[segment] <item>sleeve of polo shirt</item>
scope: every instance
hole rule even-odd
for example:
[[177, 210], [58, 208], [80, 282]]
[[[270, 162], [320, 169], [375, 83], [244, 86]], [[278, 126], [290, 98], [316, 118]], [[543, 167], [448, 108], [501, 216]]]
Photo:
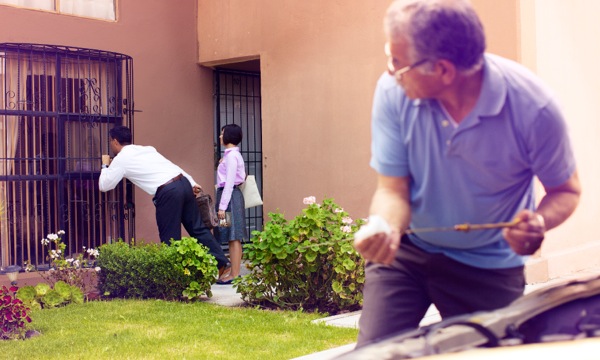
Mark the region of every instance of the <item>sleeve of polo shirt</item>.
[[373, 102], [371, 127], [372, 133], [371, 150], [372, 154], [370, 163], [371, 167], [377, 171], [380, 175], [398, 177], [407, 176], [409, 172], [406, 149], [404, 145], [400, 111], [400, 103], [403, 97], [403, 93], [396, 83], [394, 78], [385, 73], [379, 80], [376, 89]]
[[550, 102], [548, 105], [541, 109], [538, 116], [535, 120], [532, 130], [528, 132], [528, 141], [531, 146], [529, 149], [534, 173], [537, 176], [544, 186], [551, 187], [559, 186], [567, 181], [572, 175], [576, 168], [575, 160], [571, 144], [568, 133], [568, 128], [560, 110], [555, 102]]

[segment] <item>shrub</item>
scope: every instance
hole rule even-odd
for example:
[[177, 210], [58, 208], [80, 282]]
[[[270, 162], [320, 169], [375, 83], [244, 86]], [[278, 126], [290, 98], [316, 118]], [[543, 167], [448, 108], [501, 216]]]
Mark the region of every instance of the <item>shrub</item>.
[[0, 291], [0, 316], [2, 320], [2, 325], [0, 329], [0, 339], [23, 339], [25, 336], [25, 322], [31, 322], [31, 320], [27, 313], [30, 309], [25, 306], [21, 300], [16, 297], [17, 287], [13, 286], [9, 288], [3, 285]]
[[121, 241], [111, 244], [102, 245], [99, 250], [101, 255], [98, 259], [98, 266], [102, 268], [99, 274], [98, 285], [100, 292], [107, 296], [123, 298], [156, 298], [172, 300], [181, 298], [192, 299], [203, 295], [212, 296], [210, 289], [217, 273], [216, 262], [213, 256], [208, 253], [208, 249], [199, 243], [193, 238], [183, 238], [182, 240], [172, 241], [171, 245], [161, 244], [152, 244], [130, 245]]
[[315, 203], [314, 196], [303, 200], [309, 206], [302, 210], [302, 214], [288, 222], [281, 213], [269, 213], [270, 220], [266, 223], [262, 232], [255, 231], [244, 255], [248, 262], [249, 274], [234, 282], [236, 289], [248, 304], [294, 310], [316, 311], [331, 314], [359, 309], [362, 304], [362, 290], [364, 282], [364, 260], [354, 249], [350, 241], [364, 220], [353, 221], [344, 210], [334, 203], [333, 199], [326, 199], [320, 204]]
[[211, 285], [214, 280], [218, 275], [217, 263], [215, 257], [210, 255], [206, 246], [198, 243], [196, 238], [185, 237], [180, 240], [173, 241], [170, 247], [174, 250], [174, 266], [178, 273], [182, 273], [192, 281], [187, 282], [187, 287], [181, 294], [189, 300], [199, 297], [205, 293], [209, 296], [212, 296]]
[[71, 303], [81, 304], [84, 300], [84, 296], [81, 289], [74, 285], [70, 285], [63, 281], [58, 281], [54, 284], [54, 288], [45, 283], [39, 283], [35, 286], [25, 286], [20, 288], [17, 292], [17, 297], [26, 305], [30, 308], [42, 309], [43, 308], [52, 308], [67, 305]]

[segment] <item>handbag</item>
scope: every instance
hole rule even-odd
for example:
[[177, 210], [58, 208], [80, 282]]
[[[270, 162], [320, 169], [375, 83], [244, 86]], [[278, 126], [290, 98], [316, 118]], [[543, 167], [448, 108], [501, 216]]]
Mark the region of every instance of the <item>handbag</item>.
[[208, 194], [201, 190], [200, 194], [196, 197], [196, 201], [199, 208], [200, 215], [205, 226], [211, 229], [219, 225], [219, 220], [215, 208], [213, 204], [212, 197]]
[[218, 226], [222, 228], [232, 227], [231, 226], [231, 212], [225, 212], [225, 218], [223, 219], [219, 219], [219, 223]]
[[257, 186], [255, 176], [253, 175], [248, 175], [244, 183], [239, 186], [244, 198], [245, 206], [246, 209], [262, 205], [263, 203], [262, 199]]

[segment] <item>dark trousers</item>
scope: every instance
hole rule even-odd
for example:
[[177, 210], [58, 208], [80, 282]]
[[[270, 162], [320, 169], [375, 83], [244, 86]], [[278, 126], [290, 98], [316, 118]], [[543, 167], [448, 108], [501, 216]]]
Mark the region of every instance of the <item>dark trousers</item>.
[[195, 238], [202, 244], [208, 247], [210, 252], [217, 260], [218, 267], [222, 267], [228, 263], [228, 259], [210, 231], [204, 224], [201, 218], [193, 192], [191, 184], [184, 176], [182, 179], [169, 184], [158, 190], [153, 199], [156, 209], [156, 218], [161, 242], [169, 244], [171, 240], [181, 240], [181, 223], [190, 236]]
[[387, 266], [372, 263], [366, 266], [363, 307], [359, 324], [359, 332], [357, 348], [406, 331], [416, 329], [431, 304], [435, 305], [443, 319], [454, 316], [497, 309], [506, 306], [522, 295], [525, 285], [524, 270], [523, 266], [507, 269], [485, 269], [477, 268], [460, 263], [441, 254], [430, 254], [419, 249], [404, 236], [394, 262]]

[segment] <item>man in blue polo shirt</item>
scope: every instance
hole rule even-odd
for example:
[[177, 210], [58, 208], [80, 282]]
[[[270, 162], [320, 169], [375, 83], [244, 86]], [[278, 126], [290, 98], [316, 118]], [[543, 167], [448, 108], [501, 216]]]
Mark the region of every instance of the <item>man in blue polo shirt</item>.
[[[380, 77], [375, 93], [372, 116], [372, 167], [378, 172], [378, 185], [371, 204], [371, 215], [386, 221], [391, 231], [355, 239], [355, 247], [367, 261], [364, 304], [360, 322], [359, 347], [402, 331], [416, 328], [430, 305], [435, 304], [443, 318], [483, 310], [491, 310], [505, 306], [523, 294], [524, 286], [524, 256], [532, 254], [541, 246], [545, 232], [564, 222], [574, 211], [579, 201], [580, 187], [565, 122], [554, 98], [536, 76], [519, 64], [485, 52], [485, 36], [479, 19], [467, 0], [412, 0], [394, 2], [388, 9], [384, 22], [387, 40], [388, 71]], [[504, 228], [465, 232], [406, 233], [408, 228], [451, 227], [455, 224], [509, 222], [514, 220], [516, 225]], [[534, 176], [542, 182], [546, 192], [536, 209], [534, 193]]]

